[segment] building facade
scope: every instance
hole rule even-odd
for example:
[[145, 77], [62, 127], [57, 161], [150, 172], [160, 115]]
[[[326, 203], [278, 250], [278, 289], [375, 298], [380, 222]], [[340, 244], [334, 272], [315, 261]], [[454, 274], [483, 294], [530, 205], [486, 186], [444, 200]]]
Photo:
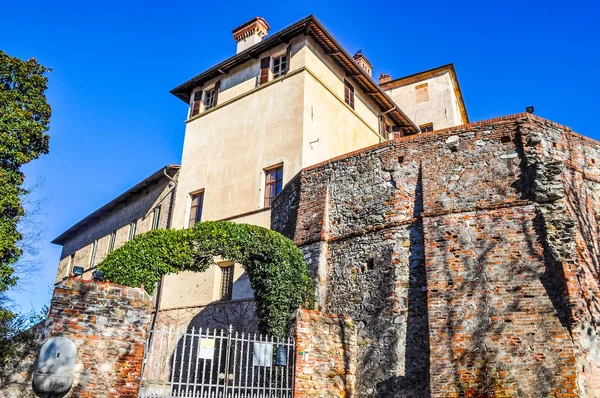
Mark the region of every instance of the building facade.
[[92, 273], [107, 254], [116, 249], [137, 235], [155, 229], [171, 228], [170, 220], [175, 197], [178, 174], [180, 167], [176, 165], [166, 165], [121, 195], [84, 218], [51, 242], [62, 246], [62, 251], [55, 282], [58, 283], [73, 274], [73, 267], [82, 267], [84, 271], [83, 278], [90, 279]]
[[[271, 203], [281, 190], [300, 170], [323, 161], [375, 144], [420, 133], [419, 122], [432, 120], [436, 127], [463, 124], [467, 115], [454, 110], [464, 108], [454, 69], [450, 66], [414, 77], [377, 84], [372, 77], [373, 66], [360, 50], [352, 57], [313, 15], [268, 36], [269, 24], [259, 16], [232, 30], [237, 53], [170, 91], [189, 106], [180, 168], [177, 175], [177, 196], [173, 190], [168, 214], [161, 210], [171, 228], [188, 228], [203, 220], [227, 220], [271, 227]], [[165, 277], [159, 291], [159, 320], [180, 325], [192, 322], [220, 326], [242, 318], [238, 314], [252, 314], [253, 296], [248, 279], [241, 266], [223, 260], [203, 273], [184, 272]], [[121, 201], [113, 201], [102, 211], [94, 213], [53, 241], [64, 246], [57, 281], [69, 274], [74, 264], [84, 266], [87, 275], [109, 250], [113, 249], [130, 237], [129, 213], [134, 205]], [[155, 193], [145, 193], [148, 197], [138, 216], [137, 234], [148, 230], [147, 212], [155, 206]], [[402, 90], [410, 81], [431, 85], [426, 97]], [[250, 318], [242, 328], [251, 329], [255, 323]], [[416, 122], [407, 114], [418, 115]], [[440, 115], [447, 115], [442, 124]]]

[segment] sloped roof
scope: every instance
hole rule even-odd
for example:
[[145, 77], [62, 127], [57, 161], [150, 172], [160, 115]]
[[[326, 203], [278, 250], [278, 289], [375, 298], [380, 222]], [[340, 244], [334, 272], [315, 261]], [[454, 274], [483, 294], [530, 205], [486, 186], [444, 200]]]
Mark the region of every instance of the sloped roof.
[[452, 63], [406, 76], [381, 84], [380, 87], [385, 91], [404, 86], [425, 80], [435, 76], [438, 76], [444, 73], [449, 73], [452, 81], [454, 85], [454, 89], [458, 102], [459, 109], [465, 123], [469, 123], [469, 119], [464, 101], [457, 76], [455, 68], [453, 63]]
[[151, 184], [163, 178], [166, 178], [165, 171], [169, 176], [173, 176], [180, 168], [179, 165], [170, 164], [163, 167], [140, 182], [116, 198], [101, 207], [81, 220], [65, 231], [50, 243], [61, 245], [71, 236], [75, 234], [81, 229], [97, 221], [117, 206], [125, 202], [130, 198], [140, 192]]
[[353, 79], [366, 95], [371, 97], [381, 112], [391, 111], [386, 114], [408, 134], [419, 132], [418, 127], [398, 108], [394, 102], [379, 86], [357, 63], [314, 16], [310, 15], [281, 30], [258, 43], [203, 72], [170, 91], [174, 95], [188, 104], [192, 92], [195, 88], [214, 78], [227, 73], [234, 68], [252, 59], [256, 59], [264, 52], [282, 43], [288, 42], [294, 37], [301, 35], [311, 35], [320, 45], [326, 54], [334, 59], [344, 70], [349, 78]]

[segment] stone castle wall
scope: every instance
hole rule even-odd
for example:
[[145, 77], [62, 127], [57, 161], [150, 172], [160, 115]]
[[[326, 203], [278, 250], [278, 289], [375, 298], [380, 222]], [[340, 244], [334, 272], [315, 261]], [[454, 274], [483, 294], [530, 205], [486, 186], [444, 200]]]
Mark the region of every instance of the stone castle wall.
[[49, 338], [57, 336], [69, 337], [77, 346], [77, 360], [75, 368], [73, 386], [65, 397], [106, 397], [137, 398], [147, 330], [150, 320], [152, 308], [152, 300], [142, 289], [130, 288], [113, 284], [69, 279], [55, 288], [50, 307], [48, 318], [40, 329], [39, 344], [32, 345], [31, 350], [24, 355], [25, 360], [16, 372], [10, 369], [2, 369], [2, 379], [0, 385], [0, 397], [14, 398], [23, 397], [36, 397], [32, 389], [32, 378], [40, 346]]
[[364, 150], [303, 170], [275, 200], [272, 212], [273, 227], [298, 243], [317, 282], [317, 302], [321, 310], [352, 317], [358, 325], [358, 396], [593, 396], [598, 393], [598, 307], [599, 254], [598, 236], [600, 155], [598, 143], [574, 134], [567, 128], [528, 114], [522, 114], [410, 137]]

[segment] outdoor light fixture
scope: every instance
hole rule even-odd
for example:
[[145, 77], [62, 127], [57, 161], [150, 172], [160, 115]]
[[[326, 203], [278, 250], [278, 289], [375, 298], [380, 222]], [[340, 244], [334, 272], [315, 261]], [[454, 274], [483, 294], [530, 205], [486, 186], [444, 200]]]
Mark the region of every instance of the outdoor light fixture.
[[95, 270], [92, 274], [92, 279], [95, 281], [99, 282], [103, 282], [105, 281], [104, 272], [97, 270]]
[[81, 266], [74, 266], [72, 272], [74, 276], [79, 276], [83, 275], [84, 271], [84, 268]]
[[534, 111], [534, 106], [527, 106], [526, 108], [526, 112], [528, 113], [532, 113], [533, 115]]

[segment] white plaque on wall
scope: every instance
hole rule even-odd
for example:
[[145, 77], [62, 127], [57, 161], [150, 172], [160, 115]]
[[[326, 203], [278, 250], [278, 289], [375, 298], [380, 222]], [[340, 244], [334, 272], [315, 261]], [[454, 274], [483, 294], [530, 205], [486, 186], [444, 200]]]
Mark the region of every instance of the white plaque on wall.
[[213, 360], [214, 356], [215, 339], [201, 338], [200, 341], [200, 345], [198, 353], [198, 357], [201, 359], [206, 359]]

